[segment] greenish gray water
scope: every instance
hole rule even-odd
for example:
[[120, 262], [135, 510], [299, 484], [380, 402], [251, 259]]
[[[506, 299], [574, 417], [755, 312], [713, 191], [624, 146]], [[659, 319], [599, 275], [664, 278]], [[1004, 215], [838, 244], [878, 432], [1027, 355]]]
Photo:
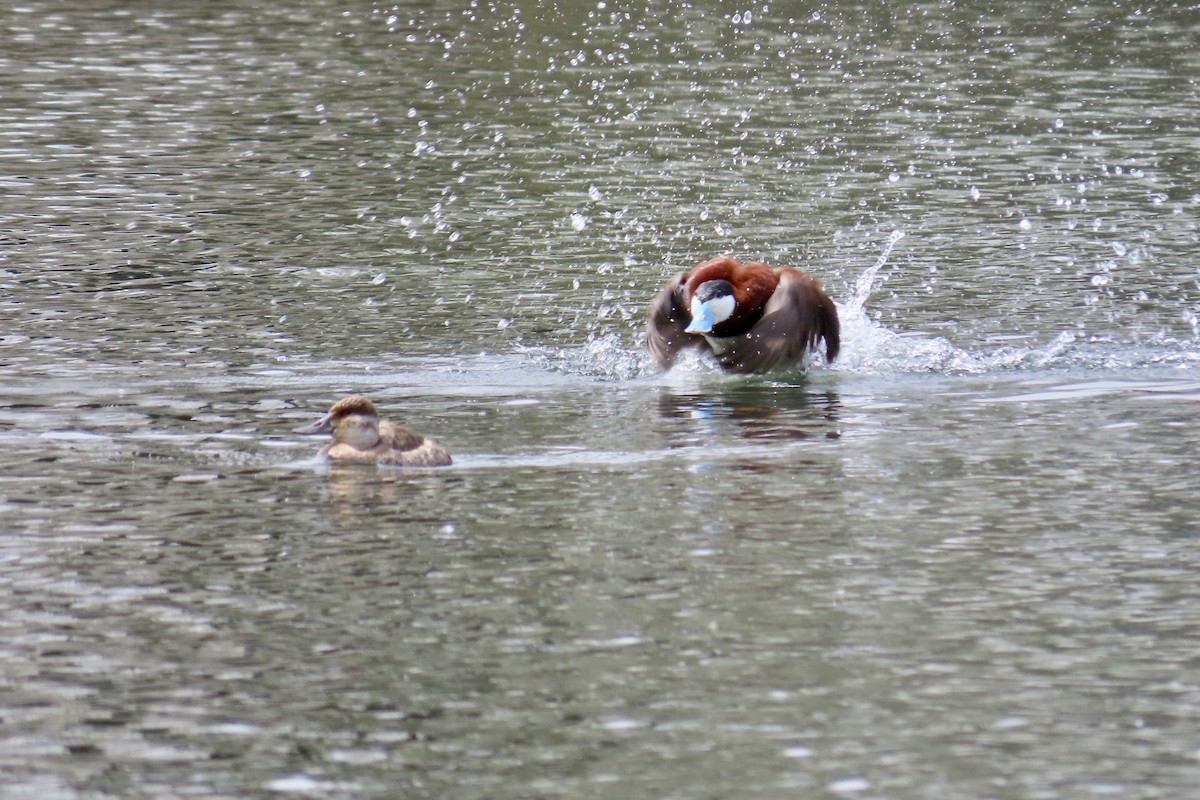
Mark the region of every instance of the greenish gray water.
[[[1182, 798], [1200, 786], [1200, 644], [1198, 423], [1200, 416], [1200, 57], [1194, 4], [1050, 3], [1001, 10], [981, 3], [503, 3], [340, 4], [329, 2], [64, 5], [34, 0], [0, 11], [0, 755], [4, 798], [513, 797]], [[846, 342], [836, 365], [769, 379], [729, 379], [694, 361], [659, 376], [640, 347], [643, 308], [672, 272], [720, 251], [806, 267], [840, 303]], [[441, 472], [322, 468], [292, 429], [354, 391], [451, 448], [457, 464]]]

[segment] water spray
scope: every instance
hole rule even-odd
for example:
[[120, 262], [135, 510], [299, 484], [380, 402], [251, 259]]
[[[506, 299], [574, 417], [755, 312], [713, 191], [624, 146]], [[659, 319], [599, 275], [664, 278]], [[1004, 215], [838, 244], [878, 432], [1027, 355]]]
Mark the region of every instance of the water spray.
[[895, 246], [906, 235], [904, 231], [897, 229], [890, 234], [879, 256], [874, 264], [862, 273], [856, 282], [852, 296], [845, 305], [845, 309], [849, 314], [856, 315], [860, 313], [867, 299], [875, 288], [874, 280], [879, 271], [885, 266]]

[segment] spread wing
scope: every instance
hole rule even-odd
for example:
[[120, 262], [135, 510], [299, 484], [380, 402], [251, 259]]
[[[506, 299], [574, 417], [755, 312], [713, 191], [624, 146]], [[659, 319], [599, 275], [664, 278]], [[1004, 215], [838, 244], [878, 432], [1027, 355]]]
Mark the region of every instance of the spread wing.
[[734, 337], [716, 356], [723, 367], [731, 371], [745, 373], [759, 373], [797, 362], [809, 350], [816, 350], [818, 340], [824, 340], [827, 362], [832, 362], [837, 356], [840, 346], [840, 326], [835, 305], [814, 279], [797, 270], [788, 268], [781, 271], [779, 284], [767, 304], [762, 317], [746, 336]]
[[687, 273], [680, 272], [656, 295], [651, 305], [646, 327], [647, 347], [659, 365], [664, 368], [670, 367], [680, 351], [686, 347], [702, 347], [705, 343], [705, 338], [683, 332], [690, 321], [690, 313], [686, 305], [684, 293], [684, 279]]

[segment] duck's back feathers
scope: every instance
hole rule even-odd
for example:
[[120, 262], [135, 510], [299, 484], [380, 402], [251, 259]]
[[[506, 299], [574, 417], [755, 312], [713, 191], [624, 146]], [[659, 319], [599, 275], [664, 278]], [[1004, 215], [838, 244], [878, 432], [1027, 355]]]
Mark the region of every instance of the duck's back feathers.
[[426, 437], [408, 428], [394, 424], [384, 419], [380, 424], [381, 445], [387, 445], [387, 452], [377, 463], [407, 466], [449, 466], [452, 462], [449, 452], [434, 440]]

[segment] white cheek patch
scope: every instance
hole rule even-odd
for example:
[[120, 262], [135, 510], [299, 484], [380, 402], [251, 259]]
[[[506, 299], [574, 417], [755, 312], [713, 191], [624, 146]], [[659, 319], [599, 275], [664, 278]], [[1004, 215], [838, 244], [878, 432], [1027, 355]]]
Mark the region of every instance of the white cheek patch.
[[735, 301], [732, 295], [726, 295], [710, 301], [708, 304], [712, 313], [713, 325], [718, 324], [730, 318], [734, 310], [735, 305]]
[[733, 315], [733, 295], [725, 295], [703, 303], [694, 296], [691, 301], [691, 314], [693, 318], [699, 316], [698, 309], [702, 306], [708, 306], [709, 318], [713, 320], [713, 325], [719, 325]]

